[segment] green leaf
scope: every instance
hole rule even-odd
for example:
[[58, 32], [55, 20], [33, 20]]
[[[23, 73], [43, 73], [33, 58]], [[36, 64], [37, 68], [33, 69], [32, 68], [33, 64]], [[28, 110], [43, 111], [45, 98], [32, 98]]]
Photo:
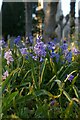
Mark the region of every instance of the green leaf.
[[42, 65], [41, 78], [40, 76], [39, 84], [39, 88], [42, 82], [44, 71], [46, 66], [47, 60], [46, 58]]
[[[71, 99], [76, 102], [80, 105], [80, 99], [74, 98]], [[74, 104], [76, 105], [78, 104]], [[76, 107], [77, 107], [78, 106], [76, 106]]]
[[35, 112], [35, 117], [38, 118], [43, 118], [43, 119], [47, 117], [48, 119], [48, 104], [44, 103], [42, 106], [42, 104], [38, 105], [37, 110]]
[[21, 103], [23, 102], [24, 104], [24, 101], [28, 101], [32, 99], [36, 99], [36, 97], [45, 96], [43, 95], [47, 96], [52, 99], [55, 99], [60, 97], [60, 95], [58, 95], [56, 96], [49, 92], [43, 89], [35, 91], [33, 93], [25, 95], [26, 96], [18, 96], [20, 97], [16, 98], [16, 102]]
[[54, 79], [55, 83], [56, 81], [60, 89], [61, 87], [62, 89], [62, 82], [59, 80], [55, 80]]
[[79, 96], [78, 89], [75, 85], [72, 87], [74, 91], [77, 98], [79, 99]]
[[71, 102], [71, 98], [67, 92], [63, 90], [63, 93], [70, 102]]
[[34, 95], [37, 96], [46, 95], [53, 99], [58, 98], [59, 98], [61, 94], [57, 95], [58, 96], [54, 95], [48, 91], [47, 91], [43, 89], [40, 90], [36, 91], [35, 91]]
[[10, 94], [4, 98], [3, 99], [3, 104], [2, 109], [3, 107], [2, 111], [3, 109], [3, 114], [5, 112], [12, 106], [13, 102], [12, 102], [14, 98], [18, 95], [18, 91], [16, 92], [12, 92], [14, 93]]
[[48, 85], [53, 82], [55, 81], [53, 80], [57, 77], [56, 76], [55, 74], [49, 81], [47, 84]]
[[7, 86], [11, 80], [11, 78], [14, 74], [20, 70], [20, 68], [16, 68], [18, 69], [13, 70], [10, 75], [6, 78], [6, 80], [2, 82], [2, 94], [4, 92]]
[[76, 65], [77, 67], [78, 63], [77, 62], [73, 62], [69, 65], [68, 66], [63, 73], [62, 75], [61, 73], [60, 79], [66, 74], [67, 74], [68, 71], [70, 71], [70, 68]]
[[37, 87], [37, 81], [36, 76], [34, 63], [32, 58], [29, 57], [30, 59], [31, 66], [32, 70], [32, 74], [33, 84], [36, 89]]
[[22, 84], [27, 75], [31, 72], [31, 68], [30, 70], [28, 70], [26, 74], [24, 76], [21, 82], [21, 84]]
[[65, 117], [66, 119], [69, 118], [72, 111], [73, 103], [75, 102], [71, 101], [70, 102], [68, 106], [65, 111]]
[[72, 87], [75, 83], [78, 77], [78, 74], [77, 74], [72, 81], [72, 85], [71, 83]]

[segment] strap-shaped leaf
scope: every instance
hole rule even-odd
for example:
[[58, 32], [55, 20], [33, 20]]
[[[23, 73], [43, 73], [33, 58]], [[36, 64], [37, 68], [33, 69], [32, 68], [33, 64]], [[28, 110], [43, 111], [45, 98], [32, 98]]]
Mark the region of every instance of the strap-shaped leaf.
[[55, 80], [55, 83], [56, 81], [60, 89], [61, 87], [62, 89], [62, 82], [59, 80]]
[[72, 87], [74, 91], [77, 98], [79, 99], [78, 89], [75, 85]]
[[77, 65], [79, 64], [77, 62], [73, 62], [69, 65], [68, 66], [63, 73], [62, 75], [61, 73], [60, 80], [66, 73], [67, 75], [67, 73], [72, 66]]
[[11, 80], [12, 75], [13, 75], [20, 70], [20, 68], [16, 68], [18, 69], [13, 70], [9, 76], [7, 77], [5, 81], [3, 81], [2, 86], [2, 94], [6, 88], [8, 84]]
[[12, 92], [14, 93], [10, 94], [6, 97], [5, 98], [4, 100], [3, 98], [3, 107], [2, 105], [3, 109], [2, 108], [3, 112], [5, 112], [8, 108], [9, 110], [9, 106], [10, 108], [13, 103], [12, 100], [13, 102], [14, 96], [15, 98], [18, 94], [18, 90], [17, 92]]
[[44, 71], [46, 66], [47, 60], [46, 58], [43, 64], [42, 63], [42, 67], [41, 76], [39, 82], [39, 88], [41, 84], [42, 83]]
[[69, 95], [66, 91], [63, 91], [63, 93], [70, 102], [71, 102], [71, 97]]

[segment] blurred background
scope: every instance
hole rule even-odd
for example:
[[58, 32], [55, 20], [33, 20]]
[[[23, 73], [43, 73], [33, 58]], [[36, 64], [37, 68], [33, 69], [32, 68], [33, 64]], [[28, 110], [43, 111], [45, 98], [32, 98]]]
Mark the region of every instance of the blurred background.
[[57, 2], [43, 2], [43, 0], [38, 0], [35, 2], [23, 2], [25, 1], [17, 2], [5, 2], [5, 0], [0, 0], [0, 15], [2, 19], [2, 26], [0, 21], [0, 27], [2, 27], [2, 33], [2, 34], [6, 41], [8, 38], [9, 37], [15, 37], [19, 35], [21, 36], [25, 36], [25, 37], [30, 35], [31, 34], [35, 37], [39, 35], [43, 35], [44, 37], [45, 42], [49, 40], [50, 38], [53, 39], [54, 37], [58, 37], [59, 40], [66, 38], [67, 38], [71, 35], [75, 35], [76, 39], [77, 40], [78, 40], [80, 31], [80, 0], [57, 0]]

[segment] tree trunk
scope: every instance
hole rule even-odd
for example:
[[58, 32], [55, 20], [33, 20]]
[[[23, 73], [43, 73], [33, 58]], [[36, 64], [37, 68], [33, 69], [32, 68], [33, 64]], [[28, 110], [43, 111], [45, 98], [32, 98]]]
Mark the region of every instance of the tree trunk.
[[32, 3], [30, 2], [26, 2], [24, 3], [25, 5], [25, 36], [28, 36], [32, 31]]
[[56, 24], [56, 14], [57, 10], [58, 2], [44, 2], [44, 12], [45, 16], [44, 25], [44, 33], [43, 34], [44, 42], [48, 42], [50, 37], [53, 36], [54, 30], [55, 32]]
[[80, 2], [79, 0], [78, 7], [79, 7], [78, 10], [78, 22], [79, 26], [78, 26], [79, 38], [80, 40]]
[[70, 5], [70, 35], [73, 36], [71, 35], [75, 33], [75, 0], [71, 0]]
[[78, 46], [80, 50], [80, 2], [79, 0], [78, 7], [78, 39], [79, 41], [78, 42]]

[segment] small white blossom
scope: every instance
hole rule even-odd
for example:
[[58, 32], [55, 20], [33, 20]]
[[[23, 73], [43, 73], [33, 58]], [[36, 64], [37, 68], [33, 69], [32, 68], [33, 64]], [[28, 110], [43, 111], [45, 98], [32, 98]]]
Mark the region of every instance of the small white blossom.
[[12, 57], [12, 52], [10, 50], [10, 48], [6, 53], [5, 51], [4, 57], [7, 61], [8, 66], [10, 63], [11, 62], [15, 61], [14, 60]]
[[2, 80], [5, 80], [9, 75], [7, 69], [6, 72], [3, 73]]

